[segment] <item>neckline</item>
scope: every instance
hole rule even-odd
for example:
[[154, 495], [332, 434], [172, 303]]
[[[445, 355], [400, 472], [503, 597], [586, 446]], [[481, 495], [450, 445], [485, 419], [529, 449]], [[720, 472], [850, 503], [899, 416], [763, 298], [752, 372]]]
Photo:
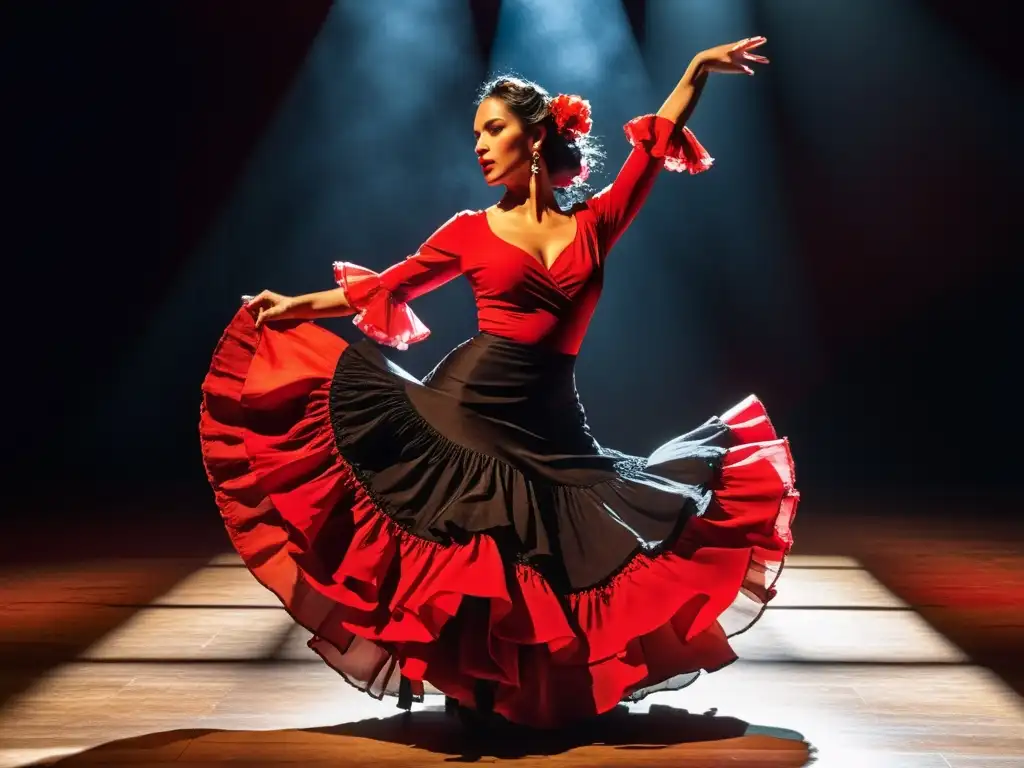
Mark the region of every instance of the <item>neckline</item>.
[[580, 233], [580, 225], [578, 214], [574, 213], [570, 216], [575, 225], [573, 237], [557, 254], [550, 265], [546, 266], [541, 259], [537, 258], [523, 247], [509, 241], [497, 234], [491, 225], [487, 209], [481, 211], [487, 229], [491, 236], [520, 253], [553, 280], [552, 271], [566, 253], [576, 242]]

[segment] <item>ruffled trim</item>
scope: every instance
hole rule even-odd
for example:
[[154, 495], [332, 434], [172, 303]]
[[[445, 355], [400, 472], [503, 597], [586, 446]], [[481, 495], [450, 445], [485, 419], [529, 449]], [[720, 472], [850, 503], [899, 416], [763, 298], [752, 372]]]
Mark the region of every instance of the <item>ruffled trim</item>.
[[345, 293], [349, 306], [357, 310], [353, 323], [367, 336], [377, 342], [402, 350], [408, 349], [409, 344], [421, 341], [429, 336], [430, 331], [406, 303], [396, 301], [392, 293], [382, 283], [377, 273], [361, 266], [346, 262], [334, 262], [333, 267], [335, 280]]
[[[410, 535], [432, 542], [452, 543], [452, 526], [461, 540], [477, 531], [512, 537], [512, 528], [531, 540], [528, 547], [519, 539], [504, 541], [511, 546], [506, 556], [545, 579], [558, 596], [600, 592], [640, 555], [653, 556], [670, 547], [690, 516], [703, 513], [711, 496], [708, 487], [728, 449], [707, 443], [717, 438], [728, 441], [726, 425], [710, 422], [672, 442], [677, 449], [645, 459], [602, 448], [607, 470], [596, 470], [568, 479], [537, 481], [511, 462], [456, 442], [437, 430], [411, 402], [403, 381], [379, 351], [359, 344], [348, 351], [337, 368], [331, 388], [331, 419], [340, 455], [383, 513]], [[602, 555], [550, 568], [549, 555], [567, 544]], [[547, 503], [572, 512], [553, 532], [549, 528]], [[676, 482], [671, 468], [675, 465], [688, 479]], [[575, 531], [563, 542], [556, 531], [564, 528]], [[641, 541], [634, 529], [646, 531], [649, 541]], [[692, 477], [697, 464], [703, 480]], [[430, 513], [444, 510], [438, 521]], [[423, 519], [433, 521], [424, 529]]]
[[666, 118], [656, 115], [645, 115], [634, 118], [624, 126], [624, 132], [630, 144], [635, 147], [641, 147], [653, 157], [664, 158], [664, 166], [668, 171], [696, 174], [708, 170], [715, 161], [689, 128], [684, 126], [678, 131], [676, 124]]
[[[796, 487], [795, 465], [788, 439], [778, 437], [762, 403], [752, 394], [724, 414], [720, 418], [738, 438], [740, 444], [729, 451], [726, 462], [736, 467], [754, 465], [763, 461], [770, 465], [776, 474], [781, 490], [777, 512], [774, 517], [774, 527], [768, 547], [760, 547], [761, 553], [770, 557], [787, 555], [793, 545], [792, 525], [800, 499], [800, 494]], [[717, 494], [717, 500], [719, 504], [732, 502], [727, 494]]]
[[512, 575], [493, 538], [476, 535], [464, 544], [440, 545], [412, 536], [381, 511], [338, 452], [329, 407], [331, 379], [346, 343], [310, 322], [287, 329], [255, 329], [250, 313], [241, 309], [221, 340], [204, 384], [200, 428], [203, 459], [231, 540], [249, 569], [312, 634], [309, 645], [350, 683], [376, 696], [398, 694], [402, 677], [410, 681], [414, 699], [422, 697], [425, 681], [468, 706], [474, 703], [478, 679], [493, 683], [495, 711], [515, 722], [549, 728], [611, 710], [620, 700], [691, 683], [702, 670], [718, 670], [736, 658], [726, 638], [752, 625], [774, 593], [774, 583], [789, 545], [784, 534], [792, 517], [783, 500], [793, 497], [793, 468], [786, 441], [777, 439], [760, 403], [751, 398], [738, 424], [754, 424], [766, 440], [729, 449], [707, 514], [690, 520], [676, 544], [656, 557], [638, 556], [607, 588], [561, 597], [534, 570], [517, 566]]

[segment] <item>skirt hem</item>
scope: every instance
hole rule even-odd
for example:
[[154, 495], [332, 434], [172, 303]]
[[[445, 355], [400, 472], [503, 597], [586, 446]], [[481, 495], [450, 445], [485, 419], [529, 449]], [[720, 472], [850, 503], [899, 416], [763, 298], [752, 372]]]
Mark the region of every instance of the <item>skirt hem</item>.
[[[345, 349], [345, 342], [312, 324], [256, 331], [248, 314], [236, 317], [217, 346], [203, 390], [200, 426], [204, 466], [233, 545], [257, 580], [277, 597], [292, 618], [313, 635], [308, 645], [350, 684], [377, 698], [398, 694], [402, 677], [412, 682], [413, 700], [422, 701], [428, 685], [467, 704], [474, 702], [476, 679], [495, 682], [495, 711], [512, 721], [544, 728], [608, 711], [621, 701], [634, 701], [678, 678], [681, 686], [736, 660], [727, 639], [755, 624], [771, 597], [792, 539], [789, 527], [798, 501], [787, 442], [777, 439], [757, 398], [748, 398], [743, 420], [729, 412], [729, 429], [768, 439], [727, 450], [721, 482], [705, 515], [690, 519], [675, 545], [657, 556], [638, 553], [605, 586], [579, 594], [557, 595], [533, 568], [504, 561], [493, 539], [485, 535], [447, 546], [413, 536], [380, 508], [338, 452], [328, 413], [332, 365]], [[285, 380], [267, 380], [259, 358], [266, 351], [279, 367], [288, 350], [304, 359]], [[308, 382], [304, 389], [294, 385], [297, 376]], [[732, 528], [739, 519], [744, 522], [740, 535]], [[282, 402], [273, 394], [287, 391]]]

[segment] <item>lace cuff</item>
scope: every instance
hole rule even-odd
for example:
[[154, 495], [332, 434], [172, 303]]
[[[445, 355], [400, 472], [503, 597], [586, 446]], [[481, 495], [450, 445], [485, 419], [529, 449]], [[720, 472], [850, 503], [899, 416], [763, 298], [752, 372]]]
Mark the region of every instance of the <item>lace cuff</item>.
[[396, 301], [391, 291], [384, 287], [378, 274], [366, 268], [347, 262], [335, 262], [333, 266], [335, 282], [342, 288], [349, 304], [357, 312], [352, 323], [371, 339], [401, 350], [407, 349], [409, 344], [424, 340], [431, 332], [405, 303]]
[[644, 115], [630, 120], [624, 127], [625, 135], [632, 146], [641, 148], [654, 158], [664, 158], [664, 167], [670, 171], [680, 172], [687, 171], [691, 174], [697, 174], [710, 168], [714, 160], [697, 139], [690, 129], [684, 126], [680, 132], [674, 123], [666, 118], [655, 115]]

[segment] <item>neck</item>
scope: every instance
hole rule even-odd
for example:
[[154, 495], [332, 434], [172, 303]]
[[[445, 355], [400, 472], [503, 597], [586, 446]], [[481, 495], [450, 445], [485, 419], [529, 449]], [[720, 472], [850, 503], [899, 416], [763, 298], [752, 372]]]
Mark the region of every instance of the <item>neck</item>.
[[522, 209], [533, 218], [540, 221], [547, 212], [561, 212], [546, 172], [543, 168], [537, 175], [530, 175], [525, 183], [514, 185], [507, 185], [505, 194], [499, 204], [501, 208], [507, 210]]

